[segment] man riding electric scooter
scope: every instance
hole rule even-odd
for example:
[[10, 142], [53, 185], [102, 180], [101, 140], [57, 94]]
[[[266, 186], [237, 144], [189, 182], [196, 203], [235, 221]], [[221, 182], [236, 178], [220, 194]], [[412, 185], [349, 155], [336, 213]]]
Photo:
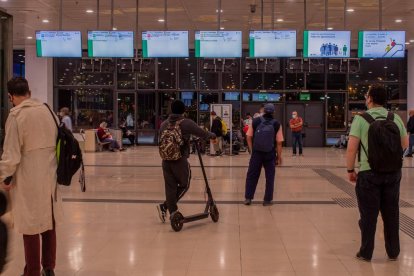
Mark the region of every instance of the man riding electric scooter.
[[164, 224], [168, 210], [171, 218], [178, 210], [177, 203], [184, 195], [188, 191], [190, 183], [191, 175], [190, 165], [188, 159], [190, 152], [190, 137], [193, 135], [205, 139], [216, 140], [215, 134], [205, 131], [201, 128], [193, 121], [184, 117], [185, 107], [184, 103], [179, 100], [175, 100], [171, 105], [171, 109], [172, 113], [166, 121], [161, 125], [159, 133], [159, 150], [162, 160], [162, 166], [165, 184], [166, 200], [165, 202], [157, 206], [160, 219]]

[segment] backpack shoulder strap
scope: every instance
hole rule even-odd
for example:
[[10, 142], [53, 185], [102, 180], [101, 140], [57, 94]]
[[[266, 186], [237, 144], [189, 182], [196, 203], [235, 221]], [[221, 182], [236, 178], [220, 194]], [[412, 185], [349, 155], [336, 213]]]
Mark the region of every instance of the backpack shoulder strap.
[[386, 120], [387, 119], [389, 121], [394, 121], [394, 117], [395, 117], [393, 112], [388, 112]]
[[59, 128], [59, 124], [57, 120], [56, 119], [55, 115], [47, 103], [45, 103], [43, 104], [47, 107], [51, 114], [55, 123], [57, 128]]
[[260, 118], [261, 122], [262, 123], [266, 121], [263, 117], [263, 116], [258, 117]]
[[369, 113], [365, 112], [359, 115], [370, 124], [373, 124], [371, 123], [375, 122], [375, 120]]

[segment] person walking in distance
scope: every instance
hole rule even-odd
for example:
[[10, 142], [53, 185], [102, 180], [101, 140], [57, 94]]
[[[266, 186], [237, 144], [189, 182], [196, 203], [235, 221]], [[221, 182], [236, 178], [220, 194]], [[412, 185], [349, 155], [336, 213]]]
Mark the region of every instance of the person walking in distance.
[[303, 120], [301, 117], [299, 117], [297, 112], [293, 110], [292, 115], [292, 120], [291, 118], [289, 123], [292, 133], [292, 140], [293, 152], [293, 156], [296, 156], [297, 152], [297, 145], [299, 148], [299, 155], [303, 157], [303, 142], [302, 138]]
[[60, 112], [61, 118], [62, 116], [61, 122], [64, 123], [65, 127], [72, 132], [73, 132], [72, 121], [69, 115], [70, 113], [70, 112], [69, 108], [65, 107], [61, 108]]
[[181, 100], [174, 100], [171, 105], [171, 109], [172, 113], [167, 120], [162, 123], [159, 133], [159, 150], [162, 161], [163, 174], [165, 183], [166, 201], [157, 206], [160, 219], [164, 224], [168, 210], [171, 218], [178, 209], [177, 203], [185, 194], [189, 188], [191, 177], [190, 165], [188, 161], [190, 153], [190, 137], [193, 135], [205, 139], [216, 140], [216, 134], [205, 131], [201, 128], [193, 121], [184, 117], [185, 105]]
[[217, 141], [213, 146], [216, 156], [218, 156], [222, 155], [223, 139], [223, 125], [220, 117], [218, 117], [215, 111], [212, 111], [211, 114], [212, 121], [211, 132], [215, 134], [217, 138]]
[[282, 162], [282, 142], [284, 141], [282, 127], [279, 122], [272, 118], [275, 110], [274, 105], [269, 103], [264, 106], [264, 115], [254, 119], [251, 126], [248, 130], [247, 135], [248, 148], [251, 155], [246, 179], [245, 200], [244, 205], [251, 205], [256, 189], [261, 172], [262, 167], [264, 167], [266, 176], [266, 186], [263, 205], [268, 206], [272, 205], [274, 188], [275, 174], [275, 166], [278, 165], [280, 166]]
[[409, 120], [407, 124], [407, 130], [409, 133], [409, 144], [406, 157], [413, 157], [412, 152], [413, 154], [414, 140], [414, 110], [410, 110], [409, 113]]
[[[26, 263], [23, 276], [48, 276], [53, 275], [56, 261], [56, 238], [55, 223], [59, 223], [61, 204], [59, 197], [59, 191], [57, 187], [57, 166], [56, 149], [57, 129], [54, 119], [46, 106], [36, 100], [32, 99], [27, 80], [18, 76], [10, 80], [7, 84], [10, 100], [14, 107], [11, 110], [6, 122], [6, 133], [2, 158], [0, 162], [0, 178], [3, 182], [3, 189], [10, 192], [14, 224], [19, 232], [23, 234], [24, 250]], [[40, 249], [40, 235], [42, 239], [42, 249]]]
[[[364, 261], [371, 261], [373, 254], [377, 219], [380, 211], [383, 219], [385, 246], [389, 260], [397, 260], [400, 252], [399, 229], [399, 201], [402, 161], [402, 151], [408, 144], [408, 136], [401, 118], [396, 114], [387, 111], [384, 107], [387, 102], [388, 92], [383, 86], [373, 85], [365, 96], [368, 111], [360, 115], [355, 116], [351, 128], [347, 152], [347, 167], [349, 180], [356, 183], [356, 192], [360, 216], [359, 225], [361, 232], [361, 245], [356, 257]], [[355, 160], [358, 153], [359, 165], [359, 174], [355, 170]]]

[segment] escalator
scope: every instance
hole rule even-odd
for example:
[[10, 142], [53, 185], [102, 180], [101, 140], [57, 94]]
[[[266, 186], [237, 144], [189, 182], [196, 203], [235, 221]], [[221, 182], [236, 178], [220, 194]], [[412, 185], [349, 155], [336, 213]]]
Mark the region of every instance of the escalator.
[[382, 56], [385, 57], [393, 57], [399, 52], [405, 51], [404, 50], [404, 45], [402, 44], [397, 44], [394, 46]]

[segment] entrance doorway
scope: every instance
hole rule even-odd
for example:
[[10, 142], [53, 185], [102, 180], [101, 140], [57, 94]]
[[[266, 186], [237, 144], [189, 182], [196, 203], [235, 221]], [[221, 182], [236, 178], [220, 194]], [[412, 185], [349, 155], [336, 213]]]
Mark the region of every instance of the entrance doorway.
[[286, 118], [287, 118], [285, 126], [286, 130], [285, 132], [286, 134], [285, 140], [288, 147], [292, 147], [292, 136], [290, 131], [289, 122], [293, 111], [297, 111], [298, 115], [303, 118], [304, 124], [303, 130], [304, 136], [303, 142], [306, 147], [324, 147], [324, 103], [320, 103], [292, 103], [286, 104]]

